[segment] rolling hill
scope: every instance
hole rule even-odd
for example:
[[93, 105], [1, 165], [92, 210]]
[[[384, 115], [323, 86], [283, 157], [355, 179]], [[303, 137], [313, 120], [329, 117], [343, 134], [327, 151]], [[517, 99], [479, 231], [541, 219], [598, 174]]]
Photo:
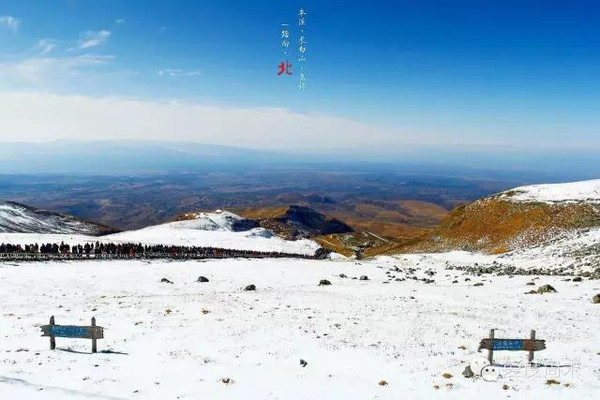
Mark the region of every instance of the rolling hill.
[[242, 250], [273, 251], [312, 255], [320, 247], [316, 242], [307, 239], [295, 240], [287, 240], [260, 226], [256, 221], [248, 219], [227, 211], [217, 210], [213, 212], [205, 212], [189, 213], [178, 216], [176, 221], [151, 226], [137, 230], [126, 231], [106, 236], [106, 240], [117, 242], [131, 242], [149, 244], [160, 244], [190, 246], [203, 246]]
[[303, 238], [313, 238], [317, 236], [341, 233], [347, 233], [355, 231], [349, 225], [335, 218], [331, 218], [308, 207], [293, 205], [292, 206], [269, 208], [251, 208], [240, 211], [240, 215], [257, 221], [264, 228], [272, 231], [284, 238], [293, 240]]
[[437, 228], [432, 231], [425, 240], [401, 250], [426, 252], [456, 250], [479, 251], [498, 254], [538, 245], [565, 235], [581, 232], [593, 228], [600, 227], [600, 180], [557, 184], [523, 186], [496, 194], [455, 208], [444, 218]]

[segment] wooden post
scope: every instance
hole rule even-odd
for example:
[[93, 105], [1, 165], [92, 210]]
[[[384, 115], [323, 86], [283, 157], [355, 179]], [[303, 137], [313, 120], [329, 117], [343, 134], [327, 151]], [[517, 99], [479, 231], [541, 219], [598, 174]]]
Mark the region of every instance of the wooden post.
[[491, 345], [489, 350], [488, 351], [488, 360], [489, 364], [493, 364], [493, 341], [495, 334], [495, 329], [491, 329], [489, 333], [489, 337], [491, 340]]
[[[529, 351], [528, 360], [530, 364], [533, 362], [534, 356], [534, 352], [535, 351], [531, 350]], [[530, 335], [530, 339], [533, 341], [531, 342], [535, 342], [536, 332], [535, 330], [531, 330]], [[533, 347], [532, 348], [533, 350]]]
[[[94, 336], [94, 338], [92, 338], [92, 353], [96, 353], [97, 351], [97, 340]], [[94, 327], [96, 326], [96, 321], [95, 317], [92, 317], [91, 322], [91, 326]]]
[[[55, 338], [54, 336], [50, 336], [50, 349], [53, 350], [55, 349], [56, 345]], [[51, 315], [49, 324], [51, 325], [55, 325], [55, 319], [53, 315], [52, 317]]]

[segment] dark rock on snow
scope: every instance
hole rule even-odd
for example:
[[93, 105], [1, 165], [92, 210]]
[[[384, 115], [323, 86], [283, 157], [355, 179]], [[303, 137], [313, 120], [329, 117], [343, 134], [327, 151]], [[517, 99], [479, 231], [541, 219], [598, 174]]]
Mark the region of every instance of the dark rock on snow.
[[472, 378], [474, 375], [474, 373], [471, 368], [470, 365], [467, 365], [462, 373], [463, 377], [468, 378]]
[[557, 291], [550, 285], [544, 285], [540, 287], [539, 287], [537, 291], [537, 293], [541, 294], [546, 293], [553, 293]]

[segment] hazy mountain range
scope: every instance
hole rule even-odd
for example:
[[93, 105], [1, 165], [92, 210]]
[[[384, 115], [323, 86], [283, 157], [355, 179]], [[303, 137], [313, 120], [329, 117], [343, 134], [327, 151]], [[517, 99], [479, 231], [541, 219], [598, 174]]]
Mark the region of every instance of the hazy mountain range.
[[575, 151], [498, 148], [492, 146], [468, 148], [407, 147], [400, 152], [376, 154], [358, 151], [350, 152], [315, 151], [311, 152], [268, 151], [256, 149], [184, 142], [60, 140], [46, 143], [4, 142], [0, 147], [0, 174], [90, 174], [94, 175], [160, 173], [179, 171], [232, 170], [251, 167], [256, 168], [271, 165], [342, 165], [349, 169], [366, 166], [379, 168], [386, 167], [411, 172], [474, 174], [492, 170], [496, 173], [534, 175], [548, 181], [560, 181], [584, 179], [592, 179], [600, 174], [600, 153], [592, 151]]

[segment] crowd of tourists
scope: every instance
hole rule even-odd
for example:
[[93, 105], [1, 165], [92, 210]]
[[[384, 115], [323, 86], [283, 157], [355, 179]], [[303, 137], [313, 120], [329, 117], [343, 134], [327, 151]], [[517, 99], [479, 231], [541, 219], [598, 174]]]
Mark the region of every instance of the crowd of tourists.
[[321, 249], [317, 250], [314, 255], [303, 255], [273, 251], [267, 252], [248, 250], [227, 249], [211, 247], [163, 245], [148, 245], [129, 243], [96, 242], [90, 243], [69, 245], [64, 243], [28, 244], [24, 245], [4, 243], [0, 243], [0, 254], [22, 255], [78, 255], [99, 258], [142, 258], [146, 257], [151, 258], [169, 257], [190, 258], [283, 258], [289, 257], [304, 258], [323, 258], [327, 257], [327, 252]]

